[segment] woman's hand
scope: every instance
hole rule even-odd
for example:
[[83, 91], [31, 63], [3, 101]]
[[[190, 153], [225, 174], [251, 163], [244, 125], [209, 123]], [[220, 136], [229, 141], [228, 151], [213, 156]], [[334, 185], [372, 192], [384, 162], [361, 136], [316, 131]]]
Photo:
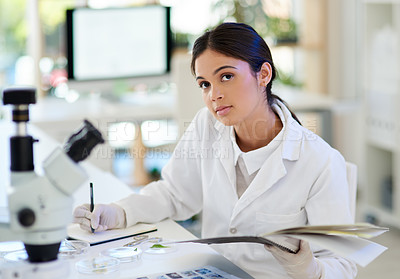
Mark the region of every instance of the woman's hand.
[[290, 277], [294, 279], [320, 279], [323, 273], [323, 266], [313, 255], [308, 242], [302, 240], [300, 243], [300, 250], [295, 254], [283, 251], [277, 247], [268, 245], [264, 245], [265, 247], [284, 268]]
[[89, 231], [93, 228], [96, 232], [104, 231], [108, 229], [124, 228], [126, 227], [125, 212], [123, 208], [117, 205], [112, 203], [113, 204], [99, 204], [95, 205], [93, 212], [90, 212], [90, 208], [89, 204], [84, 204], [79, 206], [75, 208], [73, 215], [74, 219], [73, 222], [79, 224], [82, 229]]

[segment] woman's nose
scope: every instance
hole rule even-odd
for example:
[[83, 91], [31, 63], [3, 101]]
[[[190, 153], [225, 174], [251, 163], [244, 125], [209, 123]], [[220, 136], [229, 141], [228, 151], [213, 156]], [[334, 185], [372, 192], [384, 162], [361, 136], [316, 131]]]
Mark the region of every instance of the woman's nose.
[[214, 87], [211, 92], [210, 97], [212, 101], [214, 101], [219, 100], [223, 98], [223, 94], [219, 88], [218, 87]]

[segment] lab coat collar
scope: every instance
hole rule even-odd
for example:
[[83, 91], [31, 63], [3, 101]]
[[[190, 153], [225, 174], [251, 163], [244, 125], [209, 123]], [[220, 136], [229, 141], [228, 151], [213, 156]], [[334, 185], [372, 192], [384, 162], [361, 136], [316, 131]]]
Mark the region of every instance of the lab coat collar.
[[280, 101], [276, 100], [276, 104], [275, 105], [279, 107], [284, 116], [286, 124], [283, 137], [282, 150], [282, 158], [291, 161], [295, 161], [299, 159], [301, 150], [301, 146], [303, 141], [303, 133], [304, 131], [298, 122], [292, 117], [291, 113], [287, 107]]
[[[282, 150], [282, 158], [290, 161], [294, 161], [299, 159], [303, 137], [303, 132], [300, 125], [297, 122], [291, 115], [290, 111], [283, 103], [278, 100], [277, 99], [273, 105], [274, 109], [278, 114], [280, 118], [284, 121], [283, 126], [284, 133], [283, 137]], [[233, 126], [226, 126], [220, 122], [216, 120], [214, 124], [214, 128], [218, 131], [217, 135], [217, 139], [213, 146], [214, 148], [218, 148], [220, 144], [217, 144], [223, 136], [228, 141], [230, 136], [233, 132]], [[224, 144], [228, 144], [227, 143], [224, 139]], [[234, 161], [234, 157], [230, 159]]]

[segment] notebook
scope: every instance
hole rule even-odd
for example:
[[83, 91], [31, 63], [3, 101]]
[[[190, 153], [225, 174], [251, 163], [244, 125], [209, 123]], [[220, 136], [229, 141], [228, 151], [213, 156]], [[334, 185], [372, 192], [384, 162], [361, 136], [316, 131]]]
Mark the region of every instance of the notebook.
[[67, 231], [69, 239], [82, 240], [90, 243], [91, 247], [92, 246], [104, 243], [134, 236], [138, 235], [152, 232], [157, 231], [156, 225], [150, 224], [139, 223], [135, 225], [124, 229], [115, 229], [99, 232], [92, 233], [88, 231], [84, 230], [80, 228], [79, 224], [72, 224], [68, 226]]

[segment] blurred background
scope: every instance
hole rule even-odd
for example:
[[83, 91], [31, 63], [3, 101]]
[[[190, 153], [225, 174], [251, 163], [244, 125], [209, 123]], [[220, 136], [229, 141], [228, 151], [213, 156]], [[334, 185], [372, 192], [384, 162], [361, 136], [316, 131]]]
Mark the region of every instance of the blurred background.
[[[380, 241], [392, 248], [367, 268], [360, 271], [359, 278], [374, 278], [385, 271], [385, 278], [394, 278], [395, 263], [389, 260], [400, 257], [400, 150], [399, 139], [400, 77], [399, 73], [400, 3], [395, 0], [155, 0], [0, 0], [0, 89], [13, 85], [31, 85], [38, 88], [39, 102], [31, 108], [31, 122], [62, 143], [83, 118], [89, 118], [106, 136], [107, 142], [90, 157], [92, 163], [105, 171], [109, 171], [136, 189], [160, 177], [160, 171], [168, 160], [175, 145], [195, 114], [203, 105], [200, 92], [190, 72], [190, 50], [195, 39], [207, 29], [225, 21], [244, 22], [253, 26], [264, 38], [270, 47], [278, 72], [272, 91], [286, 100], [305, 126], [322, 137], [342, 153], [346, 160], [358, 166], [357, 221], [366, 221], [393, 228]], [[186, 223], [197, 234], [200, 221], [194, 218]], [[7, 107], [0, 105], [0, 119], [7, 120], [10, 115]], [[3, 157], [2, 164], [8, 161]]]

